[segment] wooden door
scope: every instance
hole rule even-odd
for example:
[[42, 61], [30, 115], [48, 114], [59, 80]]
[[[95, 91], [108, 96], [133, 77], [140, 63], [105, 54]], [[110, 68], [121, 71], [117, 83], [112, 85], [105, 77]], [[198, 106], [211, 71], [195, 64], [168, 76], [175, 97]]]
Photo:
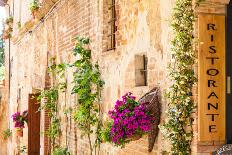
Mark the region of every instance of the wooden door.
[[28, 155], [40, 155], [40, 112], [38, 110], [40, 105], [38, 104], [37, 103], [36, 96], [38, 95], [31, 94], [29, 95], [28, 112]]

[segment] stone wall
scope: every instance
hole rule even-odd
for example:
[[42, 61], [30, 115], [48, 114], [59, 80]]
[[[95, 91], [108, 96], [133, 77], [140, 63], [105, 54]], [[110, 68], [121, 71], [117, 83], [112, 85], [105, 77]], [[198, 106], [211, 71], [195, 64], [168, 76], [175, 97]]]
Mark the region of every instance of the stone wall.
[[[108, 9], [107, 0], [59, 0], [55, 5], [49, 0], [49, 4], [46, 8], [47, 12], [43, 19], [35, 21], [31, 19], [30, 13], [27, 8], [28, 3], [23, 2], [22, 7], [22, 13], [15, 14], [14, 21], [21, 20], [22, 24], [28, 23], [28, 20], [32, 20], [31, 24], [30, 28], [18, 31], [15, 25], [13, 41], [11, 48], [11, 67], [12, 73], [11, 82], [10, 115], [18, 110], [22, 111], [28, 108], [28, 95], [35, 93], [47, 87], [47, 68], [50, 58], [56, 56], [57, 63], [64, 62], [72, 62], [74, 59], [72, 55], [72, 50], [75, 43], [74, 39], [77, 35], [90, 37], [93, 56], [93, 61], [99, 63], [101, 73], [102, 77], [105, 82], [104, 89], [102, 93], [102, 101], [105, 120], [107, 116], [107, 111], [113, 107], [115, 101], [128, 91], [133, 92], [138, 98], [155, 86], [159, 87], [162, 97], [170, 82], [168, 79], [167, 65], [171, 61], [170, 44], [171, 38], [170, 19], [174, 0], [116, 0], [116, 15], [117, 19], [116, 24], [117, 28], [116, 35], [116, 49], [106, 51], [108, 22], [106, 13]], [[80, 137], [80, 133], [76, 127], [71, 116], [66, 117], [63, 111], [68, 108], [74, 106], [76, 102], [76, 96], [71, 95], [72, 81], [72, 71], [68, 70], [65, 74], [68, 82], [68, 87], [66, 93], [60, 93], [59, 102], [62, 134], [59, 141], [62, 146], [68, 145], [73, 154], [83, 155], [88, 154], [88, 144], [86, 140]], [[142, 139], [128, 144], [125, 148], [121, 149], [112, 146], [108, 144], [102, 144], [100, 152], [101, 155], [131, 154], [136, 155], [148, 154], [147, 149], [147, 138], [145, 135]], [[136, 55], [146, 55], [148, 73], [147, 86], [136, 86], [135, 81], [136, 63], [135, 59]], [[17, 150], [17, 146], [27, 145], [27, 127], [24, 131], [24, 138], [18, 139], [14, 134], [8, 146], [9, 154], [16, 154]], [[162, 150], [167, 150], [168, 146], [159, 134], [153, 152], [149, 154], [161, 154]], [[197, 139], [194, 142], [194, 154], [198, 152], [204, 153], [210, 150], [204, 151], [201, 147], [197, 147]], [[165, 99], [161, 97], [162, 109], [162, 116], [161, 123], [163, 122], [166, 105]], [[45, 155], [47, 153], [46, 149], [47, 143], [42, 135], [41, 149]], [[41, 129], [46, 128], [47, 116], [46, 118], [44, 112], [41, 118], [42, 122]], [[15, 8], [19, 8], [19, 2], [15, 2]], [[197, 137], [197, 123], [195, 123], [195, 133]], [[13, 124], [10, 120], [10, 125], [13, 130]], [[195, 96], [197, 100], [197, 93], [195, 90]], [[9, 1], [10, 4], [14, 1]]]
[[[117, 30], [116, 35], [116, 50], [106, 51], [104, 47], [107, 40], [106, 35], [107, 21], [103, 15], [103, 12], [107, 12], [107, 8], [106, 1], [101, 0], [97, 1], [93, 0], [61, 0], [51, 12], [43, 19], [44, 21], [38, 23], [27, 32], [14, 40], [11, 51], [12, 58], [11, 99], [11, 105], [10, 114], [18, 110], [22, 111], [28, 108], [28, 95], [37, 91], [45, 88], [46, 68], [52, 55], [57, 57], [57, 63], [64, 62], [71, 62], [73, 59], [71, 52], [75, 43], [73, 39], [78, 35], [90, 37], [92, 41], [91, 48], [93, 51], [93, 61], [98, 61], [105, 84], [102, 96], [102, 100], [104, 107], [105, 117], [107, 117], [107, 111], [113, 107], [114, 103], [120, 96], [129, 91], [133, 92], [138, 98], [155, 86], [158, 86], [162, 93], [167, 88], [168, 82], [166, 69], [170, 56], [169, 48], [170, 35], [169, 20], [173, 1], [169, 0], [164, 2], [158, 0], [138, 1], [140, 0], [126, 1], [116, 1]], [[85, 139], [81, 138], [72, 119], [68, 118], [61, 111], [60, 116], [62, 119], [62, 135], [60, 138], [60, 144], [69, 146], [73, 154], [87, 154], [88, 144]], [[147, 138], [145, 137], [138, 141], [133, 142], [123, 149], [118, 149], [109, 145], [105, 144], [101, 147], [101, 154], [147, 154]], [[146, 55], [148, 59], [148, 86], [135, 87], [135, 55], [142, 55]], [[60, 109], [64, 110], [70, 107], [74, 106], [76, 98], [70, 94], [71, 90], [72, 72], [67, 70], [66, 75], [68, 83], [68, 88], [66, 93], [60, 94]], [[18, 139], [13, 134], [13, 140], [8, 147], [15, 148], [19, 145], [27, 145], [27, 129], [24, 129], [24, 138]], [[19, 17], [18, 15], [14, 17], [16, 22], [21, 18], [23, 24], [32, 16], [26, 11]], [[162, 148], [161, 138], [159, 136], [158, 141], [152, 154], [159, 154]], [[14, 154], [18, 151], [13, 148], [10, 154]], [[15, 37], [17, 37], [17, 28], [15, 28]], [[21, 96], [19, 96], [19, 89], [21, 89]], [[163, 99], [161, 104], [165, 105]], [[11, 121], [11, 129], [13, 125]], [[44, 151], [44, 145], [42, 144]]]

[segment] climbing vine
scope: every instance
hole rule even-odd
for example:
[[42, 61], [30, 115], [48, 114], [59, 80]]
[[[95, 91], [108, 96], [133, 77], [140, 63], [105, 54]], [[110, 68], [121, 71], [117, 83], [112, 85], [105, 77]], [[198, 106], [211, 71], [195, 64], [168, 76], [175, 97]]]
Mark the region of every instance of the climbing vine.
[[[54, 62], [52, 62], [52, 64], [48, 69], [49, 72], [52, 76], [53, 81], [52, 86], [48, 89], [43, 90], [37, 98], [37, 100], [41, 101], [43, 100], [46, 102], [40, 106], [40, 110], [44, 110], [48, 112], [48, 115], [50, 119], [50, 124], [48, 130], [45, 131], [45, 135], [47, 135], [50, 139], [52, 147], [52, 151], [53, 150], [57, 147], [55, 144], [57, 137], [59, 137], [60, 133], [60, 119], [58, 116], [58, 105], [59, 91], [64, 91], [66, 88], [66, 82], [61, 82], [57, 83], [57, 81], [61, 80], [64, 76], [64, 73], [66, 66], [63, 64], [56, 65]], [[53, 57], [52, 61], [55, 61], [55, 60]], [[57, 80], [57, 78], [61, 78], [59, 79]]]
[[[40, 96], [39, 97], [40, 100], [40, 97], [46, 100], [46, 102], [45, 104], [41, 106], [41, 110], [45, 110], [48, 111], [48, 116], [50, 117], [51, 121], [49, 128], [46, 132], [45, 130], [45, 134], [52, 139], [55, 139], [59, 134], [59, 119], [58, 119], [56, 114], [57, 112], [57, 107], [58, 93], [58, 89], [54, 88], [56, 87], [50, 87], [52, 88], [42, 91]], [[54, 143], [54, 140], [52, 140], [52, 143]]]
[[[73, 51], [74, 56], [78, 56], [77, 60], [70, 66], [76, 70], [73, 74], [73, 79], [74, 86], [72, 92], [78, 95], [78, 100], [76, 108], [74, 111], [74, 119], [76, 122], [78, 127], [82, 132], [82, 134], [87, 136], [89, 141], [89, 146], [91, 155], [95, 149], [95, 155], [96, 153], [96, 148], [100, 143], [100, 139], [99, 135], [101, 124], [100, 98], [101, 90], [104, 84], [105, 83], [101, 80], [99, 68], [98, 64], [93, 64], [91, 60], [91, 51], [88, 47], [91, 41], [87, 38], [83, 38], [77, 37], [77, 42], [75, 47]], [[95, 133], [96, 138], [94, 142], [92, 142], [90, 137], [92, 133]]]
[[175, 155], [187, 155], [191, 153], [191, 144], [193, 136], [193, 130], [192, 125], [194, 120], [192, 116], [195, 106], [192, 96], [192, 90], [194, 83], [198, 80], [196, 79], [193, 67], [196, 58], [194, 48], [194, 28], [195, 16], [193, 7], [193, 0], [176, 0], [176, 2], [173, 13], [173, 17], [171, 25], [174, 33], [174, 38], [172, 41], [172, 52], [175, 63], [171, 64], [169, 67], [170, 74], [169, 75], [173, 83], [170, 87], [167, 93], [168, 103], [168, 109], [166, 113], [167, 117], [165, 124], [161, 126], [161, 130], [166, 138], [170, 140], [172, 146], [171, 149], [171, 153]]
[[[73, 76], [73, 82], [72, 94], [76, 94], [78, 99], [75, 108], [70, 107], [64, 111], [67, 121], [68, 119], [68, 114], [73, 112], [73, 118], [76, 123], [78, 128], [82, 131], [82, 136], [87, 136], [89, 142], [89, 146], [91, 154], [97, 154], [97, 148], [100, 147], [101, 140], [100, 136], [101, 126], [102, 128], [101, 113], [102, 115], [100, 102], [101, 96], [101, 91], [104, 83], [101, 79], [98, 63], [94, 64], [91, 59], [91, 51], [88, 47], [91, 41], [87, 38], [83, 38], [77, 37], [77, 42], [73, 51], [74, 56], [77, 58], [74, 63], [70, 64], [65, 64], [63, 63], [58, 65], [54, 63], [50, 66], [48, 70], [52, 75], [53, 82], [52, 87], [41, 92], [40, 97], [39, 95], [38, 100], [46, 99], [46, 103], [40, 107], [41, 110], [47, 110], [51, 121], [49, 129], [44, 133], [52, 139], [53, 152], [56, 152], [60, 147], [57, 145], [55, 145], [56, 138], [60, 135], [60, 119], [58, 116], [58, 105], [59, 91], [65, 91], [67, 86], [65, 81], [61, 80], [64, 76], [64, 72], [68, 67], [74, 71]], [[96, 137], [93, 139], [90, 137]], [[58, 83], [57, 81], [62, 81]]]

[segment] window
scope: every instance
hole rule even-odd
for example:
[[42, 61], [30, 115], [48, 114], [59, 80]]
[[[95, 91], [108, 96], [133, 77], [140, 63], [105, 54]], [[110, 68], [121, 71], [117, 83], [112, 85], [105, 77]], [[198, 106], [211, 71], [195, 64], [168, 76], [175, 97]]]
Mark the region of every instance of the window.
[[135, 58], [135, 85], [136, 87], [143, 86], [147, 86], [147, 56], [145, 55], [136, 55]]
[[116, 15], [115, 4], [115, 0], [108, 0], [108, 10], [109, 18], [108, 22], [109, 28], [109, 32], [107, 38], [107, 50], [110, 50], [115, 49], [116, 45], [116, 41], [115, 37], [116, 27], [115, 23], [116, 21]]

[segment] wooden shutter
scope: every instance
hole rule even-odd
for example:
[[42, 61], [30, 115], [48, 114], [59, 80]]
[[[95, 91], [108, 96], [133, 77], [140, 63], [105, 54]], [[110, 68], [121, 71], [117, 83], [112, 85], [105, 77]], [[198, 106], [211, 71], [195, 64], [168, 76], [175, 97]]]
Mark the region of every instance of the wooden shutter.
[[40, 153], [40, 112], [38, 110], [40, 105], [38, 104], [37, 103], [36, 97], [37, 95], [30, 94], [29, 96], [28, 111], [28, 154], [31, 155], [39, 155]]

